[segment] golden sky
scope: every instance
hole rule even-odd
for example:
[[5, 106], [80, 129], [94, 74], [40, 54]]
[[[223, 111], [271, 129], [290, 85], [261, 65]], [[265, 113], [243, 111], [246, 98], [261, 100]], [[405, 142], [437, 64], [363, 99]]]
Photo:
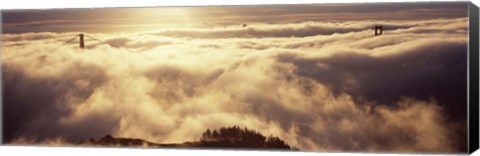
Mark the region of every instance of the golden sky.
[[348, 4], [323, 4], [301, 5], [269, 5], [247, 6], [213, 6], [191, 7], [169, 7], [147, 8], [111, 8], [89, 9], [63, 9], [41, 10], [3, 10], [3, 28], [4, 33], [17, 32], [27, 32], [50, 31], [57, 32], [80, 31], [92, 32], [131, 31], [157, 30], [166, 28], [193, 27], [221, 27], [246, 23], [284, 23], [304, 21], [358, 20], [405, 20], [467, 17], [467, 2], [447, 2], [437, 3], [431, 2], [429, 3], [382, 3]]

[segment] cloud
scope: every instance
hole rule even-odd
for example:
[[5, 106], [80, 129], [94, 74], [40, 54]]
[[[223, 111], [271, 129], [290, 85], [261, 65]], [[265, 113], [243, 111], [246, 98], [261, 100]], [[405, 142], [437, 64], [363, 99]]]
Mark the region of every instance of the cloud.
[[36, 40], [49, 39], [58, 35], [59, 34], [54, 33], [47, 32], [43, 33], [25, 33], [20, 35], [16, 34], [2, 34], [2, 40], [6, 42], [13, 41], [25, 41]]
[[[198, 139], [203, 130], [235, 125], [244, 126], [257, 130], [266, 135], [272, 134], [303, 150], [330, 151], [433, 152], [466, 152], [466, 146], [466, 104], [466, 79], [467, 25], [466, 18], [413, 21], [352, 21], [283, 23], [271, 24], [261, 23], [242, 28], [226, 28], [219, 26], [213, 29], [185, 28], [151, 32], [99, 34], [88, 34], [108, 43], [102, 44], [92, 40], [86, 40], [87, 49], [79, 49], [76, 44], [67, 44], [58, 48], [63, 42], [66, 34], [53, 33], [4, 34], [2, 60], [4, 92], [5, 126], [4, 138], [7, 143], [28, 144], [73, 143], [93, 137], [98, 138], [108, 133], [114, 136], [138, 138], [161, 143], [183, 142]], [[387, 29], [382, 36], [373, 36], [371, 26], [378, 23], [384, 24]], [[133, 53], [124, 48], [139, 50]]]
[[[156, 41], [138, 42], [132, 42], [130, 39], [126, 38], [114, 38], [116, 39], [107, 40], [106, 43], [107, 43], [111, 46], [117, 48], [128, 47], [141, 50], [142, 51], [154, 48], [155, 47], [163, 45], [167, 45], [172, 44], [171, 42], [167, 41]], [[140, 48], [142, 49], [139, 49]]]
[[[102, 127], [88, 127], [90, 134], [85, 134], [87, 127], [79, 128], [81, 127], [72, 128], [51, 121], [57, 120], [70, 114], [77, 103], [87, 100], [92, 94], [98, 86], [105, 82], [107, 78], [104, 74], [103, 70], [92, 65], [76, 62], [79, 64], [73, 64], [65, 70], [78, 70], [73, 73], [65, 72], [58, 76], [36, 77], [29, 75], [22, 69], [9, 65], [3, 65], [3, 83], [4, 87], [3, 94], [5, 98], [4, 105], [4, 110], [11, 113], [6, 113], [4, 117], [5, 133], [4, 140], [10, 140], [19, 136], [18, 132], [22, 132], [22, 135], [35, 137], [28, 139], [43, 140], [48, 138], [55, 137], [60, 133], [69, 139], [73, 138], [82, 139], [88, 135], [95, 135], [97, 129], [102, 129]], [[86, 119], [91, 121], [84, 122], [92, 122], [96, 118]], [[99, 134], [105, 133], [109, 131], [104, 131]], [[101, 115], [97, 118], [104, 118]]]
[[[384, 51], [397, 54], [380, 54], [380, 56], [374, 56], [358, 53], [354, 51], [338, 53], [326, 58], [322, 57], [315, 58], [299, 56], [294, 53], [286, 53], [277, 56], [279, 61], [294, 64], [296, 68], [295, 72], [300, 76], [310, 77], [324, 84], [330, 85], [333, 92], [340, 93], [347, 92], [350, 94], [362, 94], [358, 97], [367, 98], [384, 102], [392, 102], [397, 100], [401, 96], [406, 96], [427, 99], [431, 96], [442, 98], [454, 97], [456, 100], [446, 100], [452, 102], [466, 102], [466, 97], [465, 84], [467, 64], [463, 61], [467, 58], [467, 46], [465, 40], [433, 39], [426, 40], [417, 40], [379, 49], [374, 49], [372, 53], [385, 53]], [[459, 89], [451, 93], [442, 89], [443, 88]], [[439, 76], [446, 79], [437, 79]], [[388, 93], [384, 91], [391, 89]]]
[[[240, 25], [229, 25], [222, 28], [217, 27], [217, 28], [208, 30], [202, 29], [177, 29], [158, 32], [157, 35], [163, 36], [197, 38], [209, 39], [222, 38], [245, 38], [288, 37], [303, 37], [321, 35], [331, 35], [337, 33], [341, 34], [351, 32], [371, 29], [371, 25], [370, 22], [363, 23], [343, 22], [319, 22], [310, 21], [306, 22], [281, 24], [275, 24], [253, 23], [249, 24], [244, 27]], [[392, 30], [411, 27], [409, 26], [401, 25], [390, 22], [385, 22], [385, 30]]]

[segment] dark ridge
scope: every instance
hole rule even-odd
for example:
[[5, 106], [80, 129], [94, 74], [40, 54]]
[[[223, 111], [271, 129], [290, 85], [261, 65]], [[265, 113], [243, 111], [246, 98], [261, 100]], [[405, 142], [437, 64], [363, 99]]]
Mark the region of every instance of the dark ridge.
[[207, 129], [202, 135], [200, 141], [187, 142], [176, 144], [175, 143], [169, 144], [163, 144], [155, 143], [147, 141], [141, 139], [127, 138], [115, 138], [108, 134], [105, 136], [97, 140], [91, 138], [85, 141], [80, 142], [79, 145], [94, 146], [106, 146], [129, 147], [138, 147], [161, 148], [169, 147], [176, 148], [210, 148], [233, 149], [257, 149], [280, 150], [287, 150], [291, 151], [294, 150], [296, 151], [300, 149], [291, 146], [279, 138], [274, 136], [265, 137], [260, 133], [246, 128], [242, 129], [236, 125], [231, 127], [223, 127], [218, 130], [213, 130]]
[[226, 148], [250, 148], [254, 149], [259, 148], [268, 149], [291, 150], [298, 150], [298, 149], [289, 145], [285, 142], [279, 138], [274, 136], [265, 137], [260, 133], [246, 128], [242, 129], [237, 126], [227, 127], [227, 128], [223, 127], [218, 130], [211, 131], [208, 129], [203, 133], [201, 139], [197, 143], [199, 147], [210, 147], [215, 148], [219, 147]]
[[97, 140], [90, 138], [89, 140], [80, 142], [79, 144], [81, 145], [85, 145], [104, 146], [143, 146], [152, 147], [161, 146], [161, 144], [158, 144], [146, 141], [141, 139], [123, 138], [115, 138], [108, 134], [107, 135]]

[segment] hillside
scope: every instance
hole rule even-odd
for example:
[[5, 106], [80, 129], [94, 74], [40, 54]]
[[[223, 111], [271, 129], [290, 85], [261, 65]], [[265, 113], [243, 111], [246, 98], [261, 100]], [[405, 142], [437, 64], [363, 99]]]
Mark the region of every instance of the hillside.
[[298, 150], [298, 149], [289, 145], [278, 137], [272, 136], [266, 137], [260, 133], [246, 128], [242, 129], [237, 126], [233, 126], [231, 127], [224, 127], [217, 130], [213, 130], [207, 129], [202, 135], [200, 141], [187, 142], [176, 144], [162, 144], [151, 142], [145, 140], [132, 138], [117, 138], [107, 134], [107, 135], [97, 140], [90, 138], [89, 140], [83, 141], [79, 143], [80, 145], [93, 146], [105, 146], [128, 147], [139, 147], [162, 148], [211, 148], [234, 149], [258, 149], [281, 150]]

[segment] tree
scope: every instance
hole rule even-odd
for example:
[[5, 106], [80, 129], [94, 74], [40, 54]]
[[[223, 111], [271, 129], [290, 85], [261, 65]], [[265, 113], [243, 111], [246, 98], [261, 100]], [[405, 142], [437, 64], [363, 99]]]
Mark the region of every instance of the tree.
[[221, 135], [216, 131], [218, 130], [214, 130], [212, 134], [212, 137], [210, 138], [217, 138]]
[[279, 138], [272, 135], [268, 138], [264, 136], [260, 133], [256, 131], [247, 129], [245, 126], [244, 130], [237, 126], [230, 127], [223, 127], [218, 130], [213, 130], [213, 133], [208, 129], [203, 133], [200, 142], [199, 146], [204, 147], [216, 147], [239, 148], [260, 148], [279, 149], [298, 150], [298, 149], [291, 147], [285, 142]]
[[203, 134], [202, 132], [202, 140], [206, 140], [211, 138], [212, 136], [212, 131], [211, 133], [210, 129], [207, 129]]

